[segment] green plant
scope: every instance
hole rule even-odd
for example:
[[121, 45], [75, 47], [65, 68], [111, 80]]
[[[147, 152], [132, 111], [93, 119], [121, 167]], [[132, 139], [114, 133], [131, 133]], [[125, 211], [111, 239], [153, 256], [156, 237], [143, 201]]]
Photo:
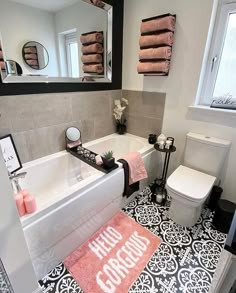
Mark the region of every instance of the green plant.
[[108, 160], [112, 158], [113, 158], [113, 151], [111, 150], [109, 151], [108, 151], [103, 154], [103, 158], [106, 158], [104, 159]]

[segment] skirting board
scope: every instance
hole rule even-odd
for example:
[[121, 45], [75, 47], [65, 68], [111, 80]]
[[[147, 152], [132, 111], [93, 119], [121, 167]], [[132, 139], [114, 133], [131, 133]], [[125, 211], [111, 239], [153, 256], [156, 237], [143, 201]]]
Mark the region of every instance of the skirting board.
[[32, 293], [43, 293], [43, 289], [39, 287], [39, 288], [33, 291]]

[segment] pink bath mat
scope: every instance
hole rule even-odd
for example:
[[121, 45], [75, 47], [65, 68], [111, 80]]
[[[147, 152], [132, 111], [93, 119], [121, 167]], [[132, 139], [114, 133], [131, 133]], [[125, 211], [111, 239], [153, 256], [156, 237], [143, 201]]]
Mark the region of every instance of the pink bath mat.
[[89, 239], [69, 256], [65, 259], [64, 264], [73, 276], [85, 293], [126, 293], [139, 276], [153, 254], [157, 250], [162, 240], [156, 236], [129, 217], [124, 213], [120, 211]]

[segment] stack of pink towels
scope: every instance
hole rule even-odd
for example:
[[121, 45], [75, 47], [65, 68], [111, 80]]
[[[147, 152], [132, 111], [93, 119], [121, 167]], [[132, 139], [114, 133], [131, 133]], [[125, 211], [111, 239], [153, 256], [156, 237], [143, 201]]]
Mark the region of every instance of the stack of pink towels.
[[103, 32], [100, 32], [95, 31], [87, 33], [81, 35], [80, 40], [82, 44], [82, 54], [81, 60], [83, 64], [83, 69], [84, 73], [95, 74], [101, 74], [104, 72], [103, 59], [103, 51], [104, 53], [103, 43], [104, 41]]
[[141, 36], [139, 42], [140, 47], [139, 58], [139, 63], [137, 67], [138, 73], [148, 75], [168, 75], [169, 70], [173, 44], [176, 19], [176, 15], [167, 14], [143, 20], [141, 26]]

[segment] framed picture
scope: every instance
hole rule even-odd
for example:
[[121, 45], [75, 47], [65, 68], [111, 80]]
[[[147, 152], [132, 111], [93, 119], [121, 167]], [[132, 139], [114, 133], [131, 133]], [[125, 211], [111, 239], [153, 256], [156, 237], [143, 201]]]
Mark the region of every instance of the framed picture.
[[10, 134], [0, 138], [0, 147], [2, 151], [4, 159], [7, 169], [10, 172], [8, 173], [13, 173], [22, 168], [22, 165], [18, 154], [12, 137]]

